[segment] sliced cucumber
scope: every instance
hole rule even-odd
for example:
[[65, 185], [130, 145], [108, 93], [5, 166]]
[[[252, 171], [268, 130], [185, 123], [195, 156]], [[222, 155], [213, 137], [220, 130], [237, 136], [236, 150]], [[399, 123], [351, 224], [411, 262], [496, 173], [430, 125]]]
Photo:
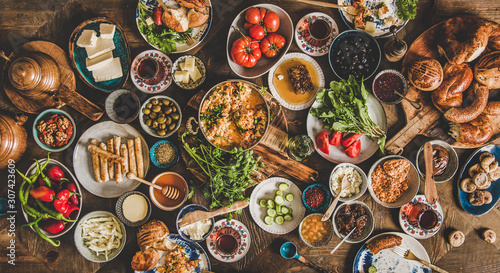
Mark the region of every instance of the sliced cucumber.
[[288, 190], [289, 189], [289, 185], [286, 183], [280, 183], [278, 187], [280, 191], [284, 191], [283, 192]]
[[285, 199], [281, 196], [275, 196], [275, 200], [274, 198], [275, 203], [279, 205], [283, 205], [285, 203]]
[[285, 198], [286, 200], [290, 202], [293, 201], [294, 197], [293, 194], [290, 193], [286, 195]]
[[267, 200], [266, 199], [262, 199], [259, 201], [259, 205], [262, 207], [266, 207], [267, 203]]
[[278, 225], [282, 225], [284, 222], [284, 217], [282, 216], [277, 216], [274, 220]]
[[377, 273], [377, 268], [374, 266], [370, 266], [368, 269], [368, 273]]
[[277, 214], [279, 215], [283, 215], [282, 210], [282, 206], [281, 205], [277, 205], [276, 210]]
[[281, 213], [284, 214], [289, 214], [290, 212], [289, 208], [285, 206], [284, 205], [281, 209]]
[[265, 224], [270, 225], [273, 223], [273, 217], [268, 216], [267, 215], [264, 219]]
[[291, 214], [287, 214], [284, 216], [284, 220], [287, 221], [292, 221], [293, 218]]
[[276, 216], [277, 213], [275, 209], [270, 208], [268, 209], [267, 210], [267, 216], [271, 216], [272, 217]]
[[272, 199], [268, 199], [267, 202], [267, 207], [270, 208], [274, 208], [275, 204], [273, 200]]
[[276, 190], [275, 196], [284, 196], [284, 192], [279, 190], [277, 192]]

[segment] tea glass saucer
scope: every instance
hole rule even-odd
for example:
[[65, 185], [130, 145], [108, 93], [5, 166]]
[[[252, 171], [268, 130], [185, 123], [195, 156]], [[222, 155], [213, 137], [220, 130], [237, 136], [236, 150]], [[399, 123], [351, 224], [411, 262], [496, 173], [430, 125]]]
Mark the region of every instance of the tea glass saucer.
[[[305, 53], [311, 56], [321, 56], [325, 55], [329, 52], [329, 48], [335, 37], [339, 34], [339, 30], [337, 25], [333, 18], [328, 15], [324, 13], [318, 12], [314, 12], [306, 15], [300, 19], [296, 26], [295, 31], [295, 40], [299, 48]], [[322, 19], [330, 25], [332, 33], [328, 39], [324, 41], [318, 41], [311, 37], [309, 37], [308, 31], [310, 22], [314, 19]]]
[[[404, 205], [400, 208], [399, 217], [399, 221], [400, 225], [404, 232], [413, 237], [417, 239], [427, 239], [432, 237], [437, 234], [443, 224], [443, 220], [444, 214], [441, 205], [437, 202], [434, 204], [427, 202], [425, 195], [416, 195], [410, 202]], [[407, 206], [409, 206], [411, 202], [416, 203], [416, 202], [425, 204], [429, 206], [434, 210], [439, 211], [438, 221], [437, 225], [433, 229], [429, 230], [424, 230], [411, 224], [408, 219], [407, 215], [404, 212]]]
[[[214, 227], [211, 233], [206, 240], [207, 248], [212, 256], [216, 259], [222, 262], [230, 263], [238, 261], [244, 257], [247, 253], [250, 248], [251, 239], [250, 238], [250, 234], [247, 228], [244, 224], [237, 220], [233, 220], [227, 221], [227, 219], [222, 219], [215, 223]], [[219, 251], [216, 246], [217, 234], [220, 230], [224, 229], [228, 228], [233, 230], [236, 236], [240, 235], [238, 240], [239, 245], [235, 251], [231, 254], [226, 254]]]

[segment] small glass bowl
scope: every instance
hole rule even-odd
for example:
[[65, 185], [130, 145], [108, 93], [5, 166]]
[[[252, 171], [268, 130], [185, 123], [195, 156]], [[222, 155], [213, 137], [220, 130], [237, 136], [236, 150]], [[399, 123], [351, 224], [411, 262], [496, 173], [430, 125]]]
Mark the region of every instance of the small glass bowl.
[[299, 233], [301, 240], [309, 246], [312, 247], [321, 247], [327, 245], [330, 241], [333, 236], [334, 232], [334, 228], [333, 223], [332, 221], [325, 221], [321, 223], [324, 223], [330, 226], [330, 232], [327, 236], [325, 240], [319, 242], [313, 243], [310, 242], [305, 239], [302, 234], [302, 230], [305, 220], [315, 215], [321, 217], [324, 215], [321, 213], [314, 213], [305, 217], [301, 222], [299, 226]]
[[398, 71], [392, 69], [388, 69], [386, 70], [380, 71], [375, 77], [372, 84], [372, 91], [375, 97], [382, 103], [389, 105], [394, 105], [400, 103], [403, 99], [403, 97], [399, 96], [398, 95], [394, 93], [394, 94], [397, 98], [397, 99], [393, 101], [389, 101], [383, 100], [375, 90], [376, 90], [376, 86], [375, 86], [378, 79], [379, 78], [383, 75], [388, 74], [395, 74], [402, 81], [403, 85], [403, 90], [399, 91], [399, 93], [400, 93], [404, 96], [407, 94], [408, 88], [406, 80], [402, 74]]

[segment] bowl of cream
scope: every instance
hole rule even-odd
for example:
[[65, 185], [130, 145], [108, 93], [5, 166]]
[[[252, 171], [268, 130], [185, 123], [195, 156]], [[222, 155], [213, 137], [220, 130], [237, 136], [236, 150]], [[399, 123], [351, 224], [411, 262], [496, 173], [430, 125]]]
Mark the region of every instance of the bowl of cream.
[[195, 211], [199, 210], [206, 211], [210, 211], [205, 207], [198, 204], [190, 204], [181, 209], [177, 217], [176, 222], [176, 227], [180, 236], [185, 239], [191, 241], [199, 242], [205, 240], [213, 230], [215, 222], [213, 218], [202, 220], [191, 224], [181, 228], [179, 227], [179, 223], [181, 219], [189, 213]]
[[149, 218], [151, 214], [151, 204], [149, 200], [143, 193], [136, 191], [131, 191], [123, 194], [118, 200], [115, 208], [117, 216], [121, 222], [128, 226], [132, 227], [136, 227], [141, 225], [145, 223]]

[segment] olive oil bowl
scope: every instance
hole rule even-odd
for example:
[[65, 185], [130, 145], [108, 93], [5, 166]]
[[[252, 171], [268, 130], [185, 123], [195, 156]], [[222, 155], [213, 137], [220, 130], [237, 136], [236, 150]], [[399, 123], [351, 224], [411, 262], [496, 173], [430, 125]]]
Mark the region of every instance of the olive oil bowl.
[[167, 138], [176, 132], [179, 128], [181, 123], [182, 117], [181, 109], [178, 103], [173, 98], [163, 95], [160, 95], [149, 98], [142, 106], [139, 116], [141, 126], [145, 132], [154, 137], [161, 138]]

